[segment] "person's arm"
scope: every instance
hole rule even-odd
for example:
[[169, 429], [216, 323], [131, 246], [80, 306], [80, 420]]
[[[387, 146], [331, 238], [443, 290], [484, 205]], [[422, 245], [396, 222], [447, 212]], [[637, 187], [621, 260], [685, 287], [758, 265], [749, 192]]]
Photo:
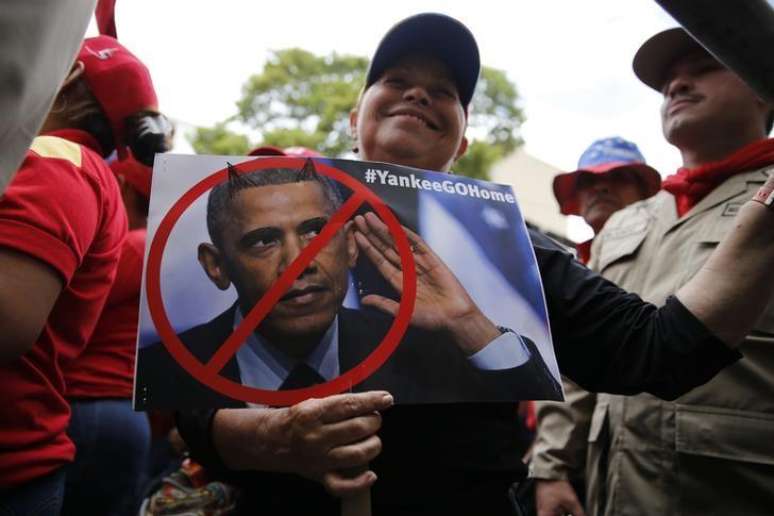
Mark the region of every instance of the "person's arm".
[[582, 515], [583, 511], [570, 480], [575, 477], [583, 477], [586, 458], [587, 442], [591, 419], [596, 399], [596, 395], [583, 390], [571, 382], [564, 381], [565, 402], [540, 402], [536, 404], [537, 426], [531, 461], [529, 467], [530, 477], [535, 478], [535, 493], [538, 515], [564, 514], [566, 513]]
[[40, 335], [51, 311], [64, 286], [74, 274], [99, 227], [102, 197], [101, 186], [88, 178], [80, 168], [83, 160], [79, 145], [57, 138], [36, 139], [22, 166], [4, 194], [0, 195], [0, 320], [4, 329], [0, 333], [0, 363], [6, 363], [19, 357], [32, 347]]
[[[680, 289], [676, 296], [712, 333], [732, 348], [737, 348], [762, 314], [767, 305], [774, 297], [774, 205], [765, 206], [762, 202], [749, 201], [743, 205], [735, 219], [735, 228], [718, 246], [693, 279]], [[774, 191], [774, 174], [762, 186], [761, 191]]]
[[[381, 452], [381, 442], [376, 433], [382, 424], [379, 412], [388, 409], [393, 403], [392, 396], [382, 390], [364, 393], [336, 395], [322, 399], [310, 399], [288, 408], [238, 409], [221, 409], [202, 419], [194, 413], [178, 413], [178, 425], [195, 458], [201, 457], [205, 466], [215, 465], [233, 471], [259, 471], [297, 474], [318, 481], [333, 495], [346, 496], [368, 487], [376, 481], [376, 474], [367, 468], [367, 464]], [[352, 476], [353, 470], [360, 471]]]
[[628, 293], [578, 262], [562, 247], [543, 235], [530, 232], [542, 278], [558, 364], [563, 374], [590, 392], [607, 392], [626, 395], [648, 392], [663, 399], [673, 399], [708, 381], [722, 369], [740, 359], [742, 355], [722, 342], [673, 295], [661, 307], [645, 302], [636, 294]]
[[29, 350], [37, 340], [63, 287], [62, 277], [50, 266], [31, 256], [0, 247], [0, 320], [4, 329], [0, 334], [0, 364], [7, 363], [18, 358]]

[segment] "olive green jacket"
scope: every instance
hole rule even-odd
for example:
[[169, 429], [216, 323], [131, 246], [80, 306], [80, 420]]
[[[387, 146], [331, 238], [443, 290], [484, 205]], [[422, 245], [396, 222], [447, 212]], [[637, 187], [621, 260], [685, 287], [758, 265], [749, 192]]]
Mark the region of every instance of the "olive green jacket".
[[[566, 478], [586, 471], [588, 515], [774, 515], [774, 267], [772, 263], [772, 303], [740, 348], [745, 358], [726, 369], [709, 382], [670, 403], [649, 395], [625, 396], [586, 393], [576, 386], [567, 385], [569, 404], [543, 403], [538, 406], [538, 431], [530, 474], [538, 478]], [[753, 196], [774, 166], [730, 177], [678, 220], [673, 195], [663, 192], [614, 214], [594, 241], [589, 266], [629, 291], [638, 293], [646, 300], [659, 305], [693, 277], [720, 241], [732, 229], [738, 209]]]

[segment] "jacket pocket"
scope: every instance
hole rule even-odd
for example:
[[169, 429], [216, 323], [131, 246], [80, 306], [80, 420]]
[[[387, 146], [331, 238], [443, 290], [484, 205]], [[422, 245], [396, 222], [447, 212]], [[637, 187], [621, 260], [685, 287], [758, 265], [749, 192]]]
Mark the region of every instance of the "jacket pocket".
[[599, 271], [604, 272], [607, 267], [617, 262], [635, 254], [647, 235], [649, 226], [647, 217], [633, 220], [625, 224], [622, 224], [605, 233], [604, 240], [598, 249], [599, 257], [598, 263]]
[[772, 430], [774, 426], [774, 415], [768, 413], [683, 405], [677, 405], [676, 416], [676, 450], [681, 453], [745, 462], [769, 465], [774, 465], [774, 439], [772, 439]]

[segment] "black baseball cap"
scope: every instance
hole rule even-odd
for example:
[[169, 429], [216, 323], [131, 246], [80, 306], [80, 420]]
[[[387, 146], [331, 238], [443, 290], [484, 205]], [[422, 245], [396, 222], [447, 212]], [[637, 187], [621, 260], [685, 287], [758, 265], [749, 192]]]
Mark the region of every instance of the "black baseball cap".
[[668, 69], [680, 58], [690, 53], [698, 51], [707, 52], [692, 36], [682, 28], [676, 27], [658, 33], [644, 42], [635, 55], [632, 65], [635, 75], [644, 83], [657, 91], [662, 90]]
[[467, 108], [473, 96], [480, 71], [480, 58], [477, 44], [471, 31], [459, 21], [447, 15], [436, 13], [421, 13], [402, 20], [391, 28], [380, 42], [371, 60], [366, 77], [365, 90], [379, 79], [386, 69], [405, 56], [417, 53], [426, 53], [437, 57], [448, 67], [456, 84], [462, 106]]

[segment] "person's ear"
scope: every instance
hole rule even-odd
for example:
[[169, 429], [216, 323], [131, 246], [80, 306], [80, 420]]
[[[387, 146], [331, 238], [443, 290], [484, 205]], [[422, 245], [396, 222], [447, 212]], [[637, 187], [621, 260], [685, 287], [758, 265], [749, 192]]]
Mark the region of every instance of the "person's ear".
[[350, 221], [346, 223], [344, 227], [348, 262], [348, 267], [352, 268], [356, 266], [359, 251], [357, 243], [354, 235], [355, 229], [353, 221]]
[[63, 90], [67, 88], [83, 75], [85, 68], [83, 61], [77, 60], [73, 65], [70, 70], [68, 74], [65, 78], [59, 90]]
[[221, 290], [225, 290], [229, 288], [231, 282], [225, 269], [221, 252], [215, 245], [208, 243], [201, 243], [198, 247], [198, 259], [205, 273], [212, 282]]
[[357, 106], [351, 110], [349, 114], [350, 136], [353, 142], [352, 149], [354, 153], [358, 153], [358, 142], [357, 127], [358, 111]]
[[468, 141], [467, 139], [464, 135], [461, 140], [460, 144], [455, 154], [454, 160], [455, 162], [459, 160], [465, 153], [467, 151], [468, 145]]

